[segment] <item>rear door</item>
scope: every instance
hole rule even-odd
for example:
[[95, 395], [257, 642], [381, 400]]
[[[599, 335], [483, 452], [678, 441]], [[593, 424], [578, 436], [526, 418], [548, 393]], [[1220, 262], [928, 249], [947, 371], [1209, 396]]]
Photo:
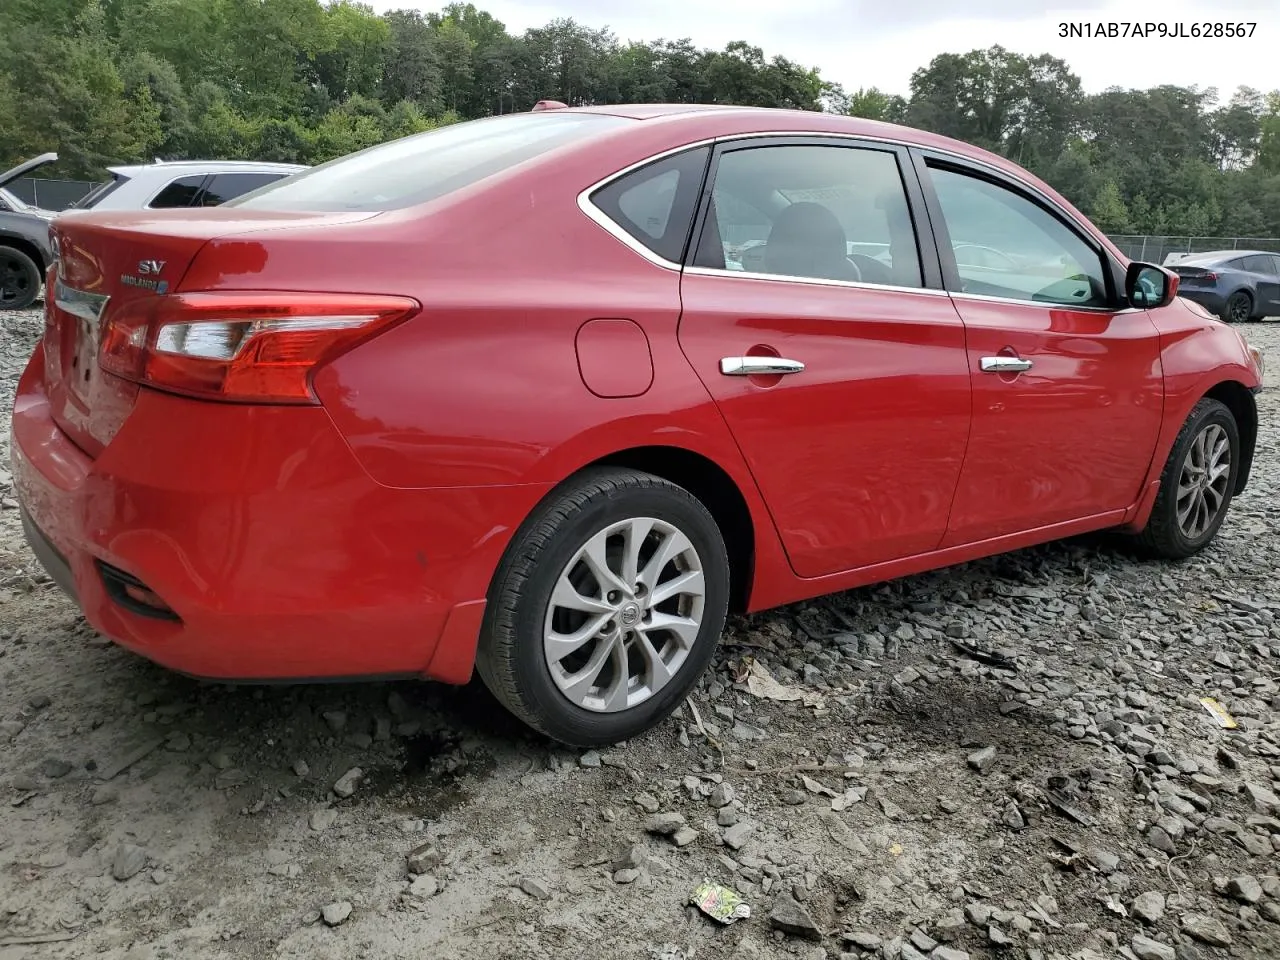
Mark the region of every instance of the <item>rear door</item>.
[[[972, 378], [973, 419], [969, 445], [944, 545], [954, 546], [1080, 520], [1127, 508], [1137, 500], [1153, 455], [1162, 418], [1163, 384], [1158, 333], [1147, 313], [1122, 304], [1113, 271], [1096, 239], [1046, 198], [995, 171], [948, 157], [917, 153], [946, 280], [968, 333], [968, 369]], [[974, 246], [999, 252], [977, 264], [969, 253]]]
[[1279, 258], [1266, 254], [1255, 254], [1244, 257], [1244, 268], [1251, 276], [1255, 283], [1257, 294], [1255, 312], [1260, 315], [1274, 315], [1280, 307], [1280, 279], [1276, 267]]
[[971, 413], [964, 326], [944, 290], [921, 213], [921, 198], [904, 149], [871, 141], [765, 137], [719, 145], [701, 204], [692, 255], [682, 279], [681, 347], [719, 408], [762, 492], [795, 572], [808, 579], [922, 553], [935, 549], [943, 536], [966, 445]]

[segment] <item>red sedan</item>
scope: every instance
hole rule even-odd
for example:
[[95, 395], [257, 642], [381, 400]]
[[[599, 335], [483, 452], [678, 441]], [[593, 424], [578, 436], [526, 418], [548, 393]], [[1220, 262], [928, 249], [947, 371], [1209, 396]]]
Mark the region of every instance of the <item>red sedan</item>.
[[1262, 360], [1234, 330], [1176, 295], [1176, 275], [1128, 260], [1061, 196], [1010, 162], [963, 144], [896, 126], [812, 113], [701, 106], [550, 107], [452, 126], [359, 152], [207, 211], [66, 215], [54, 225], [60, 258], [48, 276], [47, 329], [20, 381], [13, 418], [14, 475], [32, 548], [97, 629], [131, 650], [181, 672], [217, 679], [286, 680], [414, 675], [463, 684], [476, 668], [501, 702], [538, 730], [573, 745], [616, 742], [650, 728], [682, 701], [709, 662], [727, 612], [761, 609], [1101, 528], [1125, 529], [1162, 557], [1189, 557], [1211, 542], [1250, 473]]

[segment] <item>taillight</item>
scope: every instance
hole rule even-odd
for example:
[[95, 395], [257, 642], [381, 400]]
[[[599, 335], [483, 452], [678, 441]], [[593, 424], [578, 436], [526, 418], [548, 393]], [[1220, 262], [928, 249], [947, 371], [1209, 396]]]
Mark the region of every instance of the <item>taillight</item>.
[[411, 298], [374, 295], [233, 292], [176, 294], [135, 300], [109, 315], [100, 339], [99, 364], [108, 373], [161, 389], [214, 400], [269, 403], [318, 403], [310, 383], [316, 368], [421, 309]]

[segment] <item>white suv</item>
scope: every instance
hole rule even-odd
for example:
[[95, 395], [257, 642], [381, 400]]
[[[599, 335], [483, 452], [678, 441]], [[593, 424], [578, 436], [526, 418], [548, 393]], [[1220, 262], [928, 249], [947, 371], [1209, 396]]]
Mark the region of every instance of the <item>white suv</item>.
[[68, 212], [78, 210], [127, 210], [214, 206], [308, 168], [303, 165], [245, 161], [171, 161], [142, 165], [108, 167], [112, 179], [96, 187], [69, 208]]

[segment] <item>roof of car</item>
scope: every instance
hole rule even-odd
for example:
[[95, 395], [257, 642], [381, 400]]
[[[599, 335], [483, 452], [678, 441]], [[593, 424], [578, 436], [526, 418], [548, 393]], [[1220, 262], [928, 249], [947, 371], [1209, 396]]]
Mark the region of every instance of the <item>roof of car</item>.
[[1213, 263], [1218, 261], [1253, 255], [1268, 255], [1266, 251], [1236, 249], [1238, 250], [1226, 250], [1199, 252], [1183, 257], [1174, 262], [1171, 266]]
[[109, 167], [110, 172], [124, 176], [133, 177], [144, 171], [163, 170], [202, 172], [267, 171], [279, 171], [296, 172], [308, 168], [304, 165], [284, 163], [230, 160], [177, 160], [173, 161], [160, 161], [150, 164], [121, 165]]

